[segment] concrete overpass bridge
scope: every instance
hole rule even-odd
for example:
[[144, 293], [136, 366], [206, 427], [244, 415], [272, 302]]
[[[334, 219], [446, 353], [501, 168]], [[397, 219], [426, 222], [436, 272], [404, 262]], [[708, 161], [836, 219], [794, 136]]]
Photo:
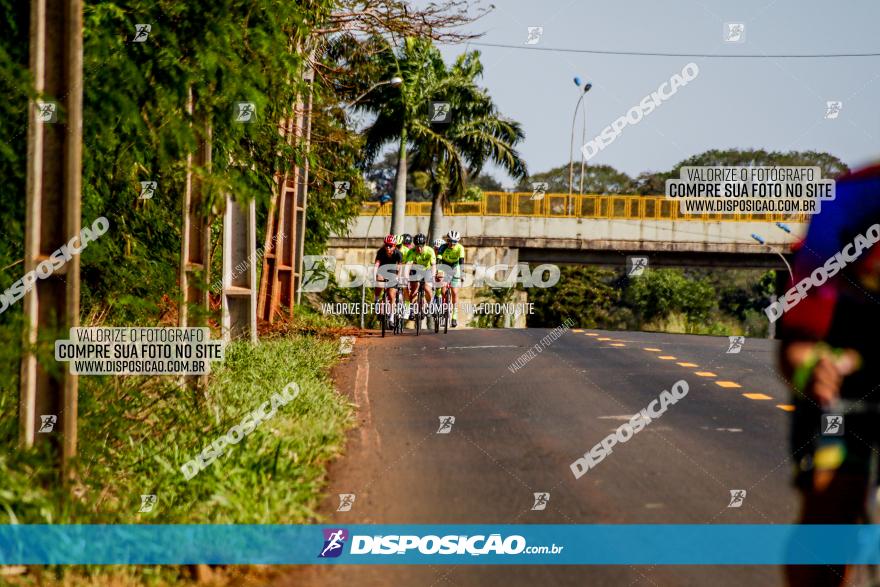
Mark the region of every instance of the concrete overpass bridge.
[[[452, 203], [445, 209], [439, 232], [444, 233], [453, 228], [461, 233], [468, 263], [485, 267], [526, 263], [533, 269], [540, 264], [582, 264], [627, 267], [627, 256], [648, 256], [649, 266], [720, 267], [781, 270], [778, 288], [783, 287], [786, 276], [784, 256], [791, 252], [791, 246], [805, 233], [808, 217], [786, 215], [746, 215], [742, 214], [686, 215], [679, 213], [678, 204], [662, 196], [549, 194], [535, 201], [530, 193], [486, 193], [480, 201]], [[372, 265], [375, 251], [390, 228], [391, 204], [366, 203], [348, 234], [331, 236], [328, 253], [336, 258], [337, 278], [347, 265]], [[407, 204], [405, 230], [412, 234], [428, 231], [431, 203], [412, 202]], [[473, 287], [460, 290], [464, 325], [473, 317], [465, 307], [477, 307], [484, 297]], [[525, 315], [509, 317], [505, 326], [525, 327]], [[514, 303], [527, 302], [527, 291], [515, 291]], [[788, 233], [776, 225], [781, 221], [792, 230]], [[764, 245], [754, 241], [752, 233], [763, 237]]]
[[[589, 264], [624, 266], [628, 255], [648, 256], [650, 266], [687, 266], [786, 269], [781, 256], [791, 252], [791, 247], [805, 231], [807, 218], [803, 215], [769, 215], [727, 214], [684, 215], [679, 212], [677, 203], [662, 196], [548, 194], [538, 200], [532, 199], [532, 194], [489, 192], [479, 201], [454, 203], [446, 207], [440, 229], [444, 233], [452, 227], [460, 232], [470, 260], [485, 264], [526, 262], [530, 263]], [[391, 204], [366, 203], [348, 235], [334, 235], [330, 241], [331, 254], [344, 263], [367, 262], [363, 249], [367, 247], [369, 257], [390, 229]], [[406, 233], [427, 232], [431, 203], [407, 203]], [[792, 230], [791, 235], [776, 225], [782, 221]], [[766, 244], [758, 244], [751, 234], [761, 235]]]

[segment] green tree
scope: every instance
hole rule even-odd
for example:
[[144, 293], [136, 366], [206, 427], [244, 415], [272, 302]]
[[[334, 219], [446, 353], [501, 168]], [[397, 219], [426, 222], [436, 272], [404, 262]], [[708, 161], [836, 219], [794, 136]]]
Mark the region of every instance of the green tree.
[[535, 313], [527, 317], [527, 326], [532, 327], [546, 327], [558, 325], [567, 317], [571, 317], [579, 327], [592, 328], [624, 328], [626, 324], [626, 311], [621, 312], [620, 303], [620, 291], [613, 283], [617, 273], [610, 269], [587, 266], [563, 266], [558, 284], [550, 288], [532, 288], [528, 290], [529, 301], [534, 303]]
[[665, 179], [680, 178], [680, 167], [687, 166], [820, 166], [823, 178], [835, 178], [849, 171], [849, 167], [838, 158], [830, 154], [813, 151], [797, 151], [781, 152], [752, 149], [747, 150], [733, 149], [721, 150], [713, 149], [693, 156], [679, 163], [667, 172], [644, 172], [637, 177], [635, 183], [636, 191], [641, 194], [649, 195], [665, 193]]
[[[468, 175], [477, 175], [486, 161], [493, 160], [517, 178], [525, 175], [525, 164], [513, 148], [523, 137], [520, 125], [501, 117], [486, 92], [475, 84], [483, 72], [478, 52], [467, 53], [459, 57], [451, 68], [447, 68], [438, 49], [427, 39], [410, 37], [396, 50], [388, 48], [371, 57], [364, 72], [370, 73], [374, 84], [397, 77], [403, 81], [398, 87], [387, 85], [375, 88], [358, 103], [357, 108], [375, 115], [375, 119], [365, 132], [364, 158], [367, 164], [372, 163], [388, 143], [397, 143], [398, 155], [391, 232], [402, 232], [407, 190], [408, 154], [412, 151], [417, 160], [413, 167], [430, 175], [430, 189], [433, 201], [442, 203], [449, 195], [458, 196], [466, 192]], [[452, 122], [444, 125], [432, 124], [428, 117], [431, 101], [449, 102]], [[443, 208], [435, 204], [438, 215]]]
[[689, 323], [706, 322], [716, 307], [716, 291], [705, 279], [694, 279], [685, 275], [683, 271], [678, 269], [647, 270], [643, 275], [631, 279], [624, 296], [625, 302], [632, 307], [636, 315], [642, 323], [668, 319], [672, 314], [684, 314]]
[[468, 177], [478, 176], [486, 161], [493, 162], [515, 178], [525, 177], [527, 172], [525, 163], [513, 147], [525, 137], [520, 125], [501, 116], [488, 94], [477, 86], [476, 80], [483, 74], [478, 51], [460, 55], [449, 70], [442, 71], [436, 87], [434, 97], [450, 105], [450, 121], [445, 124], [431, 124], [427, 118], [414, 119], [411, 134], [414, 147], [413, 152], [412, 167], [426, 173], [432, 198], [432, 206], [428, 232], [431, 239], [436, 238], [444, 206], [449, 200], [464, 197], [468, 190]]
[[477, 187], [484, 191], [495, 192], [499, 192], [503, 190], [502, 184], [493, 176], [486, 173], [482, 173], [476, 177], [471, 179], [470, 184], [473, 187]]
[[[609, 165], [588, 165], [584, 171], [584, 194], [622, 194], [633, 193], [635, 186], [631, 177]], [[517, 187], [518, 191], [532, 191], [532, 182], [544, 182], [548, 183], [547, 193], [569, 193], [568, 177], [569, 167], [567, 163], [550, 170], [530, 176], [520, 183]], [[573, 185], [577, 192], [580, 185], [580, 167], [575, 166]]]

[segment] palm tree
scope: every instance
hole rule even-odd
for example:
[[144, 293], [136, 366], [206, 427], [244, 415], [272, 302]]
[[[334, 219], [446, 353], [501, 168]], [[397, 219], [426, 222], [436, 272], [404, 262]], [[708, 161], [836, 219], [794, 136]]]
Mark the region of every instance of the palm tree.
[[[388, 143], [396, 143], [398, 147], [398, 159], [394, 194], [391, 232], [397, 234], [403, 231], [405, 213], [407, 176], [407, 151], [410, 140], [409, 131], [430, 97], [430, 90], [436, 83], [437, 76], [446, 70], [439, 52], [428, 40], [417, 38], [407, 38], [396, 53], [391, 47], [373, 55], [367, 65], [369, 74], [379, 80], [399, 77], [404, 81], [396, 89], [386, 86], [373, 91], [357, 104], [357, 108], [376, 115], [376, 119], [365, 131], [363, 148], [365, 164], [373, 162]], [[370, 43], [384, 42], [373, 39]]]
[[410, 134], [414, 145], [412, 163], [412, 168], [427, 173], [432, 197], [432, 208], [429, 229], [430, 239], [438, 236], [444, 206], [451, 200], [465, 193], [469, 178], [477, 176], [487, 161], [495, 162], [517, 180], [527, 176], [526, 164], [513, 147], [525, 137], [520, 125], [501, 116], [488, 94], [476, 84], [476, 80], [483, 74], [478, 52], [462, 54], [434, 87], [435, 99], [450, 103], [451, 119], [448, 124], [431, 124], [426, 117], [414, 119]]
[[[520, 125], [500, 117], [490, 98], [474, 81], [483, 73], [477, 52], [462, 54], [451, 68], [447, 68], [438, 49], [428, 39], [407, 38], [398, 51], [386, 50], [374, 56], [371, 63], [371, 73], [379, 79], [402, 78], [403, 82], [399, 87], [377, 89], [356, 106], [376, 115], [374, 122], [365, 132], [364, 156], [367, 164], [376, 159], [386, 144], [393, 142], [398, 145], [398, 164], [396, 176], [391, 233], [403, 232], [406, 198], [406, 185], [409, 150], [413, 153], [412, 168], [428, 173], [433, 202], [430, 233], [437, 228], [443, 205], [449, 198], [458, 196], [466, 189], [468, 177], [477, 175], [488, 159], [496, 162], [517, 179], [526, 175], [526, 165], [512, 147], [524, 137]], [[450, 104], [453, 119], [449, 125], [433, 125], [427, 120], [430, 101], [442, 101]]]

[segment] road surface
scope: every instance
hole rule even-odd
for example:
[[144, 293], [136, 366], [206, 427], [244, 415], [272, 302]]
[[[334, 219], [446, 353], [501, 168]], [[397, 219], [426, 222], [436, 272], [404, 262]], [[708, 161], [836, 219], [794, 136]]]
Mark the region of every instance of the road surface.
[[[775, 371], [775, 342], [748, 338], [739, 353], [728, 353], [728, 338], [651, 333], [569, 330], [513, 373], [507, 368], [551, 330], [460, 330], [447, 335], [360, 338], [339, 372], [338, 385], [358, 406], [359, 427], [352, 431], [347, 454], [330, 468], [330, 495], [322, 508], [328, 524], [399, 523], [444, 524], [471, 523], [629, 524], [638, 523], [789, 523], [795, 521], [797, 500], [790, 483], [791, 464], [787, 456], [788, 387]], [[771, 567], [500, 566], [450, 566], [329, 566], [292, 569], [276, 583], [280, 586], [420, 585], [701, 586], [779, 585], [781, 570]], [[690, 393], [579, 479], [575, 479], [569, 464], [680, 379], [688, 381]], [[532, 511], [535, 492], [550, 492], [549, 503], [544, 511]], [[340, 492], [357, 495], [350, 511], [337, 512]], [[747, 490], [741, 507], [729, 508], [731, 490]], [[449, 434], [436, 433], [444, 416], [456, 417]]]

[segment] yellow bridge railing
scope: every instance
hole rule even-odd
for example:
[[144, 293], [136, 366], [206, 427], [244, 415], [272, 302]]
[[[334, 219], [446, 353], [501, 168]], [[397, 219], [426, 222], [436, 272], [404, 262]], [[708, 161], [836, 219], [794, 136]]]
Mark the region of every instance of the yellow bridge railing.
[[[764, 222], [777, 221], [806, 222], [806, 214], [720, 214], [684, 214], [679, 211], [679, 203], [660, 195], [591, 195], [546, 194], [540, 199], [533, 199], [532, 193], [485, 192], [480, 200], [457, 202], [444, 206], [444, 214], [448, 216], [505, 216], [547, 218], [572, 218], [650, 220], [679, 220], [703, 222], [734, 221], [755, 221]], [[362, 206], [362, 215], [391, 216], [392, 205], [388, 203], [380, 205], [375, 202], [365, 202]], [[431, 209], [431, 202], [407, 202], [406, 216], [429, 216]]]

